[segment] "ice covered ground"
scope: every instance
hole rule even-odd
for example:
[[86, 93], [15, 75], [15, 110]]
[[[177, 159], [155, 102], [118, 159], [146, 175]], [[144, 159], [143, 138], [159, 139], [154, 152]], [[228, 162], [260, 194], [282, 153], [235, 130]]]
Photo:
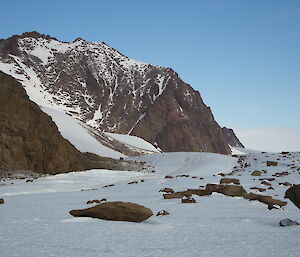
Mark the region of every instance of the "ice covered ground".
[[[227, 256], [300, 256], [299, 226], [282, 228], [277, 224], [281, 219], [288, 218], [300, 221], [300, 212], [291, 202], [282, 210], [269, 211], [265, 205], [256, 201], [250, 201], [240, 198], [234, 198], [215, 193], [211, 196], [195, 197], [197, 204], [182, 204], [180, 199], [164, 200], [159, 190], [165, 187], [171, 187], [176, 191], [199, 187], [208, 183], [218, 183], [221, 177], [215, 174], [230, 172], [237, 163], [237, 158], [217, 154], [201, 153], [162, 153], [135, 158], [140, 161], [146, 161], [154, 166], [155, 173], [147, 174], [143, 173], [96, 170], [86, 172], [65, 174], [36, 180], [31, 183], [16, 181], [11, 185], [0, 186], [0, 197], [5, 198], [5, 204], [0, 205], [0, 240], [1, 256], [39, 257], [44, 256], [74, 257], [115, 256], [194, 256], [222, 257]], [[252, 171], [258, 169], [268, 171], [261, 177], [270, 177], [277, 172], [290, 171], [289, 176], [275, 178], [271, 183], [275, 190], [268, 190], [264, 193], [282, 200], [287, 187], [279, 186], [278, 182], [299, 183], [299, 153], [293, 153], [284, 157], [279, 154], [248, 153], [245, 162], [251, 163], [249, 167], [241, 168], [231, 177], [238, 178], [248, 192], [252, 186], [264, 187], [257, 178], [250, 175]], [[110, 201], [129, 201], [143, 205], [152, 209], [154, 214], [163, 209], [171, 212], [169, 216], [154, 216], [142, 223], [115, 222], [86, 218], [75, 218], [69, 215], [70, 210], [88, 207], [86, 200], [106, 198]], [[183, 177], [165, 180], [165, 175], [177, 175], [188, 174], [199, 178]], [[275, 160], [279, 163], [278, 167], [266, 167], [266, 160]], [[127, 184], [127, 182], [142, 179], [146, 182], [135, 184]], [[94, 188], [99, 190], [80, 191], [84, 188]], [[103, 186], [112, 183], [116, 186], [103, 188]]]
[[105, 134], [119, 141], [131, 146], [135, 147], [139, 149], [147, 150], [147, 151], [155, 153], [159, 152], [152, 144], [141, 138], [135, 136], [120, 134], [114, 133], [110, 133], [106, 132]]

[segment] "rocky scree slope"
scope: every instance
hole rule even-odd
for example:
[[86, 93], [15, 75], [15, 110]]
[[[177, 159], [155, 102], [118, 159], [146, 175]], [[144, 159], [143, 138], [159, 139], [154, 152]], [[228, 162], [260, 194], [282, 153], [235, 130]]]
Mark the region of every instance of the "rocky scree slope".
[[29, 100], [25, 91], [21, 85], [12, 77], [0, 71], [0, 172], [6, 170], [28, 170], [36, 172], [53, 174], [65, 172], [99, 168], [126, 170], [138, 169], [136, 164], [126, 161], [120, 161], [108, 158], [104, 158], [90, 153], [80, 153], [77, 149], [61, 136], [55, 124], [48, 115], [41, 111], [37, 105]]
[[22, 35], [0, 40], [0, 70], [18, 79], [24, 87], [31, 100], [42, 106], [49, 106], [63, 111], [81, 120], [97, 129], [109, 132], [126, 133], [141, 137], [153, 144], [157, 144], [163, 151], [205, 151], [229, 154], [230, 150], [223, 136], [221, 129], [214, 119], [210, 109], [203, 102], [199, 93], [179, 78], [178, 74], [171, 69], [148, 64], [130, 59], [104, 43], [88, 42], [80, 38], [70, 43], [57, 41], [57, 39], [34, 32], [27, 32]]

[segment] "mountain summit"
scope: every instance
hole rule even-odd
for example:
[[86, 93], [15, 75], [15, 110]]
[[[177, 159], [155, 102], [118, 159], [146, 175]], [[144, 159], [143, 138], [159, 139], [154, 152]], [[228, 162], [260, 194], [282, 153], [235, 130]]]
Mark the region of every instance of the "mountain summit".
[[139, 136], [158, 146], [164, 151], [203, 151], [225, 153], [231, 153], [220, 127], [215, 120], [209, 107], [204, 104], [199, 93], [179, 78], [178, 74], [171, 69], [136, 61], [127, 57], [104, 43], [86, 41], [78, 38], [72, 42], [62, 42], [50, 36], [43, 35], [36, 32], [27, 32], [21, 35], [16, 35], [10, 38], [0, 40], [0, 70], [14, 77], [23, 85], [30, 99], [39, 105], [51, 107], [65, 112], [93, 127], [104, 131], [121, 133]]

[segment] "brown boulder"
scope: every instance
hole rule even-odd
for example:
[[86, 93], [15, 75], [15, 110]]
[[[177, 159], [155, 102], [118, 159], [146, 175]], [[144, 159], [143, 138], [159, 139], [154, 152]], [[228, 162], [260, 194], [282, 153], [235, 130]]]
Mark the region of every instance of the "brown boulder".
[[278, 162], [272, 161], [267, 161], [267, 166], [277, 166], [278, 164]]
[[77, 217], [88, 217], [102, 219], [107, 220], [118, 221], [141, 222], [147, 219], [153, 215], [153, 213], [150, 209], [140, 205], [128, 202], [107, 202], [95, 206], [90, 208], [79, 210], [74, 210], [70, 211], [70, 215]]
[[247, 193], [246, 192], [245, 190], [242, 186], [230, 185], [223, 185], [217, 190], [219, 190], [218, 192], [223, 194], [227, 196], [238, 197], [240, 197]]
[[213, 192], [215, 192], [223, 194], [227, 196], [238, 197], [242, 196], [247, 193], [245, 189], [241, 186], [235, 185], [223, 185], [211, 184], [207, 184], [206, 186], [206, 190]]
[[300, 185], [295, 185], [291, 187], [286, 191], [284, 199], [285, 198], [286, 198], [293, 202], [296, 206], [297, 207], [300, 209]]
[[261, 176], [262, 175], [262, 171], [256, 170], [250, 174], [253, 176]]

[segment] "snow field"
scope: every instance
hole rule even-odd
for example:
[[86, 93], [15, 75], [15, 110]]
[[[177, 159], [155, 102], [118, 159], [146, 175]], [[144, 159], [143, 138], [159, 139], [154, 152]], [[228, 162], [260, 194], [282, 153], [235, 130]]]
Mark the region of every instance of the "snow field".
[[[222, 176], [213, 176], [220, 172], [229, 173], [237, 163], [237, 158], [217, 154], [201, 153], [163, 153], [134, 158], [139, 161], [145, 161], [153, 165], [156, 172], [150, 174], [129, 172], [122, 176], [122, 172], [95, 171], [65, 174], [47, 178], [42, 178], [30, 183], [19, 181], [13, 185], [0, 186], [0, 196], [5, 198], [5, 204], [0, 206], [0, 245], [3, 256], [37, 256], [140, 256], [205, 256], [209, 257], [240, 256], [289, 256], [298, 257], [300, 252], [299, 237], [299, 227], [290, 227], [282, 228], [278, 224], [281, 219], [288, 218], [299, 220], [299, 210], [290, 202], [281, 210], [269, 211], [265, 205], [256, 201], [249, 201], [242, 198], [230, 197], [215, 193], [211, 196], [195, 197], [197, 204], [181, 204], [180, 199], [164, 200], [159, 190], [165, 187], [170, 187], [177, 191], [194, 188], [211, 183], [218, 183]], [[129, 201], [143, 205], [152, 209], [154, 214], [150, 219], [142, 223], [115, 222], [85, 218], [74, 218], [67, 213], [72, 209], [87, 208], [86, 200], [107, 198], [108, 201]], [[251, 166], [237, 172], [231, 177], [238, 178], [248, 192], [250, 187], [259, 185], [258, 177], [251, 176], [250, 172], [256, 169], [266, 169], [267, 173], [262, 177], [271, 177], [276, 172], [289, 170], [291, 175], [275, 179], [279, 181], [297, 182], [300, 178], [298, 172], [293, 172], [289, 164], [299, 165], [300, 153], [295, 153], [289, 158], [283, 158], [275, 154], [264, 154], [256, 153], [247, 155], [245, 162], [250, 162]], [[279, 186], [277, 182], [272, 182], [275, 190], [264, 193], [283, 200], [283, 195], [287, 187]], [[37, 184], [40, 189], [50, 186], [57, 187], [57, 192], [47, 193], [34, 190], [30, 193], [22, 194], [20, 192], [30, 192]], [[265, 160], [275, 160], [280, 158], [278, 167], [266, 167]], [[200, 177], [196, 178], [189, 177], [165, 179], [165, 175], [174, 175], [185, 174]], [[169, 216], [155, 216], [157, 212], [164, 209], [170, 212]], [[128, 185], [125, 181], [142, 180], [146, 182]], [[95, 187], [99, 190], [82, 191], [78, 189]], [[117, 186], [104, 188], [102, 186], [113, 182]], [[19, 192], [13, 196], [12, 192]]]

